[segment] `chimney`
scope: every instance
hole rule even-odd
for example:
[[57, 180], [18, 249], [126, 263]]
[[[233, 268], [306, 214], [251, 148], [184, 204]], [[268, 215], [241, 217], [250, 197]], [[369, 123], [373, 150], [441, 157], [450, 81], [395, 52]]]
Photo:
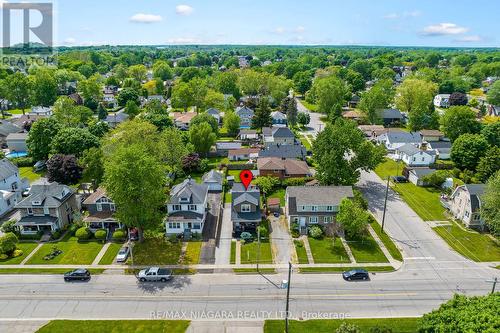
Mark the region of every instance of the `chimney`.
[[425, 141], [421, 143], [420, 148], [422, 151], [426, 151], [428, 148], [428, 143]]

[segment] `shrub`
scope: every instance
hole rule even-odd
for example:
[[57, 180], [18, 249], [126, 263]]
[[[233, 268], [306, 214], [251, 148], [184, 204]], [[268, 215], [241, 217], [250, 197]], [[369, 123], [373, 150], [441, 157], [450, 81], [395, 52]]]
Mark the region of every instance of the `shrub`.
[[52, 234], [52, 237], [51, 238], [55, 240], [59, 239], [61, 237], [61, 233], [58, 229], [56, 232], [55, 230]]
[[31, 157], [18, 157], [16, 158], [11, 159], [11, 160], [12, 163], [19, 167], [31, 167], [35, 164], [34, 163]]
[[311, 180], [311, 178], [306, 178], [302, 177], [304, 178], [289, 178], [282, 181], [282, 185], [285, 187], [292, 186], [301, 186], [307, 184], [305, 183]]
[[0, 229], [3, 233], [15, 232], [15, 228], [14, 226], [16, 222], [15, 220], [10, 220], [8, 221], [3, 223]]
[[318, 226], [314, 225], [315, 226], [311, 226], [308, 231], [310, 236], [313, 238], [317, 239], [321, 238], [323, 234], [323, 230]]
[[23, 234], [19, 235], [19, 239], [24, 240], [38, 240], [42, 237], [43, 233], [44, 232], [39, 231], [38, 233], [34, 234]]
[[90, 238], [91, 234], [91, 233], [87, 227], [81, 227], [76, 231], [75, 235], [78, 239], [79, 240], [86, 240]]
[[439, 170], [427, 175], [426, 174], [423, 178], [422, 176], [422, 181], [429, 186], [433, 187], [440, 188], [441, 186], [446, 180], [449, 176], [449, 172], [445, 170]]
[[202, 159], [199, 164], [198, 169], [199, 172], [205, 172], [209, 170], [210, 168], [209, 164], [209, 160], [207, 159]]
[[104, 240], [105, 239], [107, 235], [107, 231], [104, 229], [100, 229], [96, 231], [94, 235], [96, 239], [100, 240]]
[[19, 249], [15, 249], [12, 255], [12, 257], [16, 258], [14, 257], [19, 257], [23, 255], [23, 251]]
[[9, 258], [9, 256], [5, 254], [0, 254], [0, 260], [5, 260]]
[[291, 234], [293, 238], [297, 238], [300, 237], [300, 233], [298, 229], [292, 229], [291, 232]]
[[124, 239], [126, 235], [124, 230], [117, 230], [113, 232], [112, 237], [113, 239], [118, 240]]
[[240, 237], [244, 242], [251, 241], [253, 237], [251, 233], [247, 232], [242, 232], [240, 236]]
[[2, 254], [6, 254], [7, 256], [11, 256], [16, 249], [16, 245], [18, 241], [17, 237], [14, 233], [10, 232], [11, 233], [7, 233], [1, 237], [0, 238], [0, 253]]

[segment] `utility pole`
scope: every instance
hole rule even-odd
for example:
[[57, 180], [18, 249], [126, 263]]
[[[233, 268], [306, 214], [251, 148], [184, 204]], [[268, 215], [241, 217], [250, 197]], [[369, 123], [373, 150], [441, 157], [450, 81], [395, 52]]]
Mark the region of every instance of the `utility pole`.
[[285, 332], [287, 333], [289, 332], [288, 328], [289, 324], [288, 318], [289, 310], [289, 303], [290, 287], [291, 273], [292, 269], [292, 265], [289, 261], [289, 269], [288, 274], [287, 289], [286, 304], [285, 323]]
[[491, 293], [492, 295], [495, 291], [497, 282], [498, 282], [498, 278], [496, 277], [492, 280], [487, 280], [486, 282], [492, 283], [493, 284]]
[[259, 227], [257, 227], [258, 243], [258, 248], [256, 265], [257, 272], [259, 272], [259, 268], [260, 254], [260, 247], [261, 243], [260, 236], [260, 231]]
[[384, 205], [383, 216], [381, 228], [381, 231], [384, 232], [384, 227], [386, 211], [387, 202], [388, 196], [389, 184], [390, 176], [387, 177], [387, 182], [385, 196]]

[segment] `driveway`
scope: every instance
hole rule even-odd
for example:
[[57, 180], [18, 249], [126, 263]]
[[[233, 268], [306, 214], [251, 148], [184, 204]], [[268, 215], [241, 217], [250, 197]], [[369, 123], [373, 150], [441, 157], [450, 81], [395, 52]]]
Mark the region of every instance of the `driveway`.
[[224, 206], [222, 222], [220, 228], [219, 236], [217, 244], [215, 250], [215, 264], [220, 265], [226, 265], [230, 264], [230, 258], [232, 235], [231, 208], [231, 204], [227, 202]]
[[200, 253], [200, 264], [215, 264], [215, 259], [216, 234], [218, 227], [218, 218], [220, 207], [221, 197], [221, 193], [209, 193], [208, 196], [209, 210], [206, 219], [202, 234], [203, 241]]
[[288, 231], [288, 227], [286, 218], [282, 215], [277, 218], [272, 215], [269, 218], [271, 225], [271, 231], [270, 235], [272, 248], [274, 253], [274, 259], [276, 264], [286, 264], [291, 261], [293, 245], [291, 236]]

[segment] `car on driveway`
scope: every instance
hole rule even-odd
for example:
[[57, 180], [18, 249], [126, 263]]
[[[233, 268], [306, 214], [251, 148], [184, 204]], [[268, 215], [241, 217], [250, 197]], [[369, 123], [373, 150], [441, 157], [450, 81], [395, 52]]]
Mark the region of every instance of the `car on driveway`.
[[369, 280], [369, 272], [363, 269], [355, 269], [353, 270], [347, 271], [342, 273], [343, 278], [348, 281], [357, 280]]
[[73, 281], [88, 281], [91, 279], [91, 275], [89, 271], [86, 269], [77, 269], [64, 273], [64, 281], [68, 282]]
[[156, 267], [151, 267], [142, 270], [138, 273], [137, 278], [142, 282], [156, 282], [154, 281], [166, 282], [172, 279], [172, 270]]
[[119, 262], [125, 262], [127, 259], [130, 253], [130, 249], [129, 246], [123, 246], [119, 251], [116, 257], [116, 261]]

